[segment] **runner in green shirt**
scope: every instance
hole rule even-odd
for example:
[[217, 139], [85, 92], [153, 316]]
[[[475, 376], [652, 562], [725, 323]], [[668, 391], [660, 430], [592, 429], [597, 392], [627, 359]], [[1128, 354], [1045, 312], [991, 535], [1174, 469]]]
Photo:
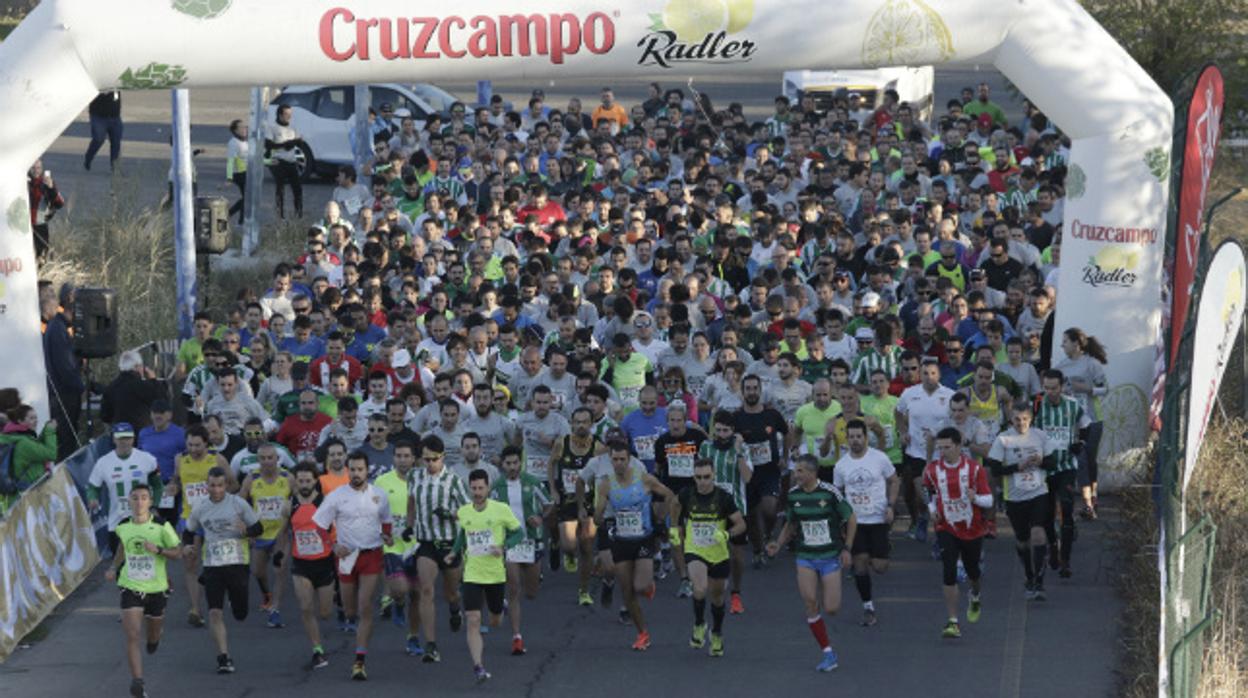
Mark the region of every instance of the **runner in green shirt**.
[[677, 525], [672, 530], [673, 544], [682, 547], [691, 584], [695, 623], [690, 642], [691, 647], [698, 649], [704, 646], [706, 638], [705, 609], [707, 591], [711, 591], [712, 621], [710, 655], [714, 657], [723, 656], [722, 625], [725, 611], [724, 596], [726, 579], [729, 575], [729, 537], [743, 535], [747, 528], [744, 518], [731, 497], [723, 490], [715, 486], [714, 466], [708, 459], [695, 463], [693, 474], [694, 485], [681, 491], [670, 513]]
[[852, 563], [850, 553], [856, 531], [856, 517], [851, 507], [831, 484], [819, 480], [818, 461], [813, 455], [805, 454], [797, 459], [795, 473], [796, 486], [788, 492], [786, 522], [777, 539], [768, 544], [768, 554], [774, 556], [792, 539], [797, 540], [797, 584], [805, 607], [809, 629], [823, 651], [823, 659], [815, 669], [823, 672], [832, 671], [838, 667], [837, 655], [830, 644], [825, 623], [820, 608], [819, 586], [822, 581], [822, 611], [831, 614], [838, 613], [841, 601], [841, 571]]
[[[625, 416], [638, 408], [640, 391], [647, 383], [647, 376], [654, 372], [654, 367], [646, 356], [633, 350], [631, 341], [625, 333], [617, 333], [612, 341], [612, 351], [607, 358], [607, 363], [603, 366], [600, 377], [614, 388], [618, 394], [623, 410], [621, 416]], [[611, 377], [607, 378], [609, 372]]]
[[461, 506], [456, 513], [458, 531], [452, 551], [446, 558], [446, 564], [452, 565], [456, 556], [464, 555], [463, 595], [467, 626], [466, 639], [473, 663], [474, 674], [479, 684], [491, 677], [482, 665], [483, 642], [481, 631], [482, 609], [488, 606], [490, 612], [489, 625], [496, 628], [500, 625], [504, 604], [506, 582], [505, 549], [514, 547], [524, 541], [524, 529], [508, 505], [489, 498], [488, 474], [482, 469], [476, 469], [469, 475], [469, 489], [472, 501]]
[[533, 601], [537, 597], [541, 576], [540, 560], [543, 518], [551, 503], [541, 480], [522, 471], [522, 449], [510, 444], [504, 448], [501, 455], [503, 477], [497, 478], [490, 491], [491, 498], [508, 506], [516, 517], [524, 526], [522, 540], [507, 551], [505, 556], [508, 581], [508, 613], [513, 633], [512, 655], [522, 655], [526, 652], [521, 633], [521, 596]]
[[173, 526], [155, 516], [152, 507], [153, 500], [151, 488], [146, 483], [136, 483], [131, 486], [129, 497], [131, 516], [118, 524], [115, 533], [120, 542], [113, 564], [105, 573], [106, 580], [117, 583], [120, 588], [123, 631], [126, 639], [126, 652], [132, 679], [130, 693], [134, 696], [146, 696], [142, 668], [142, 655], [139, 645], [142, 629], [146, 625], [146, 649], [149, 654], [156, 652], [161, 636], [164, 612], [169, 592], [169, 586], [166, 569], [167, 559], [178, 559], [183, 553]]

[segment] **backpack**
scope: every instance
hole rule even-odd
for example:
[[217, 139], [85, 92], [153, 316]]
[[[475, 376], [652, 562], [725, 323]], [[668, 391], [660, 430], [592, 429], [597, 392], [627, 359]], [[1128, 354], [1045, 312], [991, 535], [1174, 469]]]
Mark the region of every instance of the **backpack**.
[[14, 456], [16, 449], [16, 444], [10, 443], [0, 443], [0, 496], [14, 495], [20, 491], [14, 470]]

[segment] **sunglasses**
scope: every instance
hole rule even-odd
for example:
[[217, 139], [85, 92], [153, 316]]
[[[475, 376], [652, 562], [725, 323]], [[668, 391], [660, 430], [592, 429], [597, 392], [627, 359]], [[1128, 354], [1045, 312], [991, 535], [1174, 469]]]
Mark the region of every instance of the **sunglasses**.
[[388, 432], [388, 428], [369, 428], [368, 431], [370, 433], [384, 433]]

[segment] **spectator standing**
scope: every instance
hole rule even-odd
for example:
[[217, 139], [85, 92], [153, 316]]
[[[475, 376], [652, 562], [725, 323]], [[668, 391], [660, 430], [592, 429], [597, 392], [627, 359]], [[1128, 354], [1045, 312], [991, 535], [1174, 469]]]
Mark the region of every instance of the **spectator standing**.
[[144, 366], [142, 358], [138, 351], [129, 350], [122, 353], [118, 359], [119, 375], [108, 385], [103, 394], [100, 406], [100, 417], [103, 422], [110, 424], [125, 422], [131, 424], [137, 429], [141, 429], [150, 423], [150, 411], [156, 401], [167, 396], [166, 386], [156, 378], [156, 374], [148, 367]]
[[91, 140], [84, 156], [84, 169], [89, 171], [94, 158], [107, 137], [110, 148], [110, 170], [114, 170], [120, 155], [124, 127], [121, 115], [121, 93], [117, 91], [100, 92], [88, 107], [91, 133]]
[[77, 445], [76, 431], [81, 408], [81, 400], [86, 387], [79, 366], [79, 361], [73, 350], [70, 328], [71, 322], [65, 311], [73, 306], [75, 289], [68, 283], [60, 288], [59, 299], [44, 297], [42, 304], [42, 317], [47, 324], [43, 339], [43, 345], [48, 384], [49, 400], [53, 421], [64, 426], [67, 438], [59, 440], [56, 460], [62, 460], [71, 454]]
[[274, 177], [276, 197], [276, 208], [279, 218], [285, 219], [284, 197], [286, 185], [290, 185], [293, 201], [295, 218], [303, 218], [303, 196], [302, 185], [298, 171], [296, 146], [302, 142], [302, 137], [291, 125], [292, 108], [288, 105], [278, 106], [274, 123], [266, 123], [265, 144], [266, 154], [271, 154], [271, 163], [270, 168]]
[[[31, 406], [23, 404], [7, 412], [8, 421], [0, 432], [0, 444], [13, 446], [12, 461], [12, 472], [19, 493], [34, 484], [47, 470], [47, 464], [57, 458], [57, 420], [49, 420], [41, 430], [37, 430], [39, 416]], [[6, 511], [19, 495], [0, 495], [0, 512]]]
[[50, 221], [57, 211], [64, 207], [65, 201], [56, 187], [50, 171], [44, 170], [41, 160], [37, 160], [28, 171], [28, 196], [30, 208], [32, 231], [35, 241], [36, 257], [41, 263], [45, 256], [50, 245]]

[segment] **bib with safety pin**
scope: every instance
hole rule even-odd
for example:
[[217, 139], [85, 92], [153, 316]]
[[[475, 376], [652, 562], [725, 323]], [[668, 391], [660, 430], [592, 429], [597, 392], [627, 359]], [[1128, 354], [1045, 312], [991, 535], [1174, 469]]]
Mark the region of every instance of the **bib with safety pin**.
[[295, 539], [296, 551], [298, 555], [307, 558], [323, 555], [325, 551], [324, 541], [318, 532], [310, 530], [301, 530], [295, 532]]
[[494, 545], [493, 530], [485, 529], [486, 530], [466, 531], [468, 552], [470, 556], [477, 557], [489, 556]]
[[827, 520], [816, 520], [814, 521], [802, 521], [803, 542], [807, 545], [812, 547], [830, 545], [832, 541], [829, 523]]
[[689, 478], [693, 477], [694, 465], [695, 457], [687, 454], [668, 455], [668, 473], [670, 477]]
[[545, 481], [547, 477], [548, 459], [539, 457], [531, 457], [527, 459], [526, 470], [529, 474], [541, 480]]
[[241, 539], [225, 539], [208, 543], [205, 549], [205, 557], [204, 562], [206, 566], [218, 566], [246, 564], [246, 549]]
[[526, 564], [531, 564], [535, 562], [536, 558], [536, 545], [534, 540], [526, 538], [520, 543], [514, 546], [506, 551], [506, 561], [511, 563]]
[[579, 478], [579, 471], [570, 468], [566, 468], [561, 471], [561, 479], [563, 487], [565, 493], [570, 495], [575, 494], [576, 488], [576, 483]]
[[623, 537], [636, 538], [644, 535], [644, 530], [642, 520], [642, 513], [638, 511], [620, 511], [616, 510], [616, 533]]
[[716, 546], [718, 542], [717, 532], [720, 530], [718, 524], [707, 522], [690, 522], [690, 529], [692, 541], [694, 546], [702, 548], [708, 548]]
[[136, 554], [126, 554], [126, 574], [130, 580], [137, 582], [144, 582], [153, 581], [156, 576], [156, 562], [153, 556], [145, 554], [140, 555]]
[[285, 499], [281, 497], [264, 497], [257, 499], [257, 512], [260, 519], [268, 521], [278, 520], [282, 518], [282, 510]]
[[944, 501], [944, 511], [945, 517], [949, 522], [956, 523], [969, 523], [972, 519], [972, 508], [970, 502], [964, 499], [948, 499]]
[[771, 441], [763, 441], [765, 442], [747, 444], [748, 455], [751, 465], [757, 466], [768, 464], [771, 460]]

